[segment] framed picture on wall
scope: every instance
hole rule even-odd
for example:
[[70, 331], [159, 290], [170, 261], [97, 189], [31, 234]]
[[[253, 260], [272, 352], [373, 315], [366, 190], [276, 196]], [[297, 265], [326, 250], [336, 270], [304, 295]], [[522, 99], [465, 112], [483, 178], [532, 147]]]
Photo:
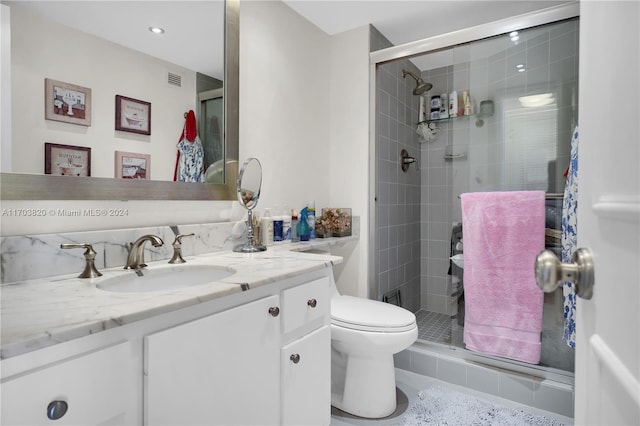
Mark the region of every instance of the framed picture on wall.
[[115, 129], [117, 130], [130, 132], [147, 135], [151, 135], [151, 103], [126, 97], [120, 95], [116, 95], [115, 112]]
[[45, 143], [45, 174], [57, 175], [80, 176], [91, 176], [91, 148], [78, 146], [49, 143]]
[[115, 151], [115, 177], [123, 179], [150, 179], [150, 155], [146, 154], [135, 153], [119, 151]]
[[45, 81], [45, 119], [86, 126], [91, 126], [91, 89], [73, 84], [58, 81], [46, 78]]

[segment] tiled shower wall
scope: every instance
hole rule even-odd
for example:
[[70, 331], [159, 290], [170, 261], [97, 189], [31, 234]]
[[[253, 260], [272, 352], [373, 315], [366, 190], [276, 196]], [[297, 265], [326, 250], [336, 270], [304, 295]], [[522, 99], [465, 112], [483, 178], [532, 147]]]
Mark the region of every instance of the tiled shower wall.
[[[402, 70], [406, 69], [419, 76], [418, 68], [407, 60], [380, 65], [377, 74], [377, 106], [376, 175], [376, 277], [377, 286], [372, 297], [381, 300], [384, 295], [399, 291], [402, 306], [412, 311], [417, 311], [420, 307], [419, 293], [420, 279], [420, 172], [416, 164], [412, 164], [406, 174], [400, 169], [400, 152], [404, 147], [412, 157], [419, 158], [420, 153], [415, 130], [418, 118], [419, 98], [411, 94], [417, 83], [409, 76], [403, 79]], [[372, 28], [371, 35], [371, 50], [392, 46], [378, 31]]]
[[[482, 117], [482, 124], [474, 117], [466, 117], [439, 124], [440, 133], [436, 140], [420, 145], [421, 183], [421, 266], [420, 307], [429, 311], [453, 315], [458, 307], [451, 299], [452, 288], [448, 279], [451, 231], [452, 223], [461, 222], [460, 194], [467, 192], [524, 189], [540, 189], [549, 192], [563, 192], [562, 176], [568, 165], [572, 130], [577, 123], [578, 57], [578, 20], [533, 29], [534, 34], [525, 41], [498, 49], [489, 45], [501, 41], [489, 40], [456, 47], [452, 52], [453, 64], [421, 72], [423, 79], [434, 85], [427, 96], [466, 90], [475, 98], [476, 110], [481, 100], [494, 100], [495, 114], [491, 117]], [[507, 103], [523, 95], [551, 92], [556, 96], [557, 109], [551, 112], [549, 130], [555, 134], [557, 145], [556, 160], [543, 170], [533, 170], [523, 157], [518, 163], [506, 158], [505, 133], [508, 129], [503, 119]], [[547, 187], [528, 186], [524, 178], [518, 181], [504, 170], [526, 171], [529, 175], [542, 174], [554, 182]], [[455, 154], [466, 154], [458, 159], [444, 159], [447, 148]], [[537, 155], [544, 147], [532, 146], [531, 155]], [[525, 64], [526, 72], [518, 72], [517, 64]], [[503, 36], [502, 44], [509, 43], [509, 37]], [[498, 52], [487, 55], [485, 51]], [[561, 330], [561, 323], [554, 328]]]

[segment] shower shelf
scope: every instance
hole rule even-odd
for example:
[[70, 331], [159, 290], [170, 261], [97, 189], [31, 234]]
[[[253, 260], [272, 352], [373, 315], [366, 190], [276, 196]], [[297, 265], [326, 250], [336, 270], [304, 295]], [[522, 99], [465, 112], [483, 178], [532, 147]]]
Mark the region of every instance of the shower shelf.
[[474, 114], [470, 115], [465, 115], [453, 117], [437, 119], [432, 119], [424, 120], [419, 122], [418, 125], [423, 124], [435, 123], [439, 123], [453, 121], [461, 119], [464, 119], [472, 117], [482, 117], [482, 115], [478, 114]]

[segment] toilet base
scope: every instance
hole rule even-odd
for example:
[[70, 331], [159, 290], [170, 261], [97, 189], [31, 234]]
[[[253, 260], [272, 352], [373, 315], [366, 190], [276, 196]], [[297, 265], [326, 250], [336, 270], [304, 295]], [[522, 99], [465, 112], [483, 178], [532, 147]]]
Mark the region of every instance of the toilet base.
[[332, 387], [331, 404], [338, 409], [357, 416], [367, 418], [382, 418], [391, 415], [396, 409], [397, 404], [393, 355], [388, 353], [378, 353], [365, 356], [353, 355], [347, 356], [332, 348]]

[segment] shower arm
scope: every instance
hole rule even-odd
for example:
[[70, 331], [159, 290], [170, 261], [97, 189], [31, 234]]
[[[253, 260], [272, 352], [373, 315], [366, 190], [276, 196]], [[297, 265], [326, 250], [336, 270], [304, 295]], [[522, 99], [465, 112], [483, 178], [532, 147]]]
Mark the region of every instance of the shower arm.
[[419, 77], [418, 77], [413, 73], [410, 71], [404, 70], [402, 71], [403, 75], [403, 78], [406, 78], [407, 75], [409, 75], [417, 82], [415, 83], [419, 83]]

